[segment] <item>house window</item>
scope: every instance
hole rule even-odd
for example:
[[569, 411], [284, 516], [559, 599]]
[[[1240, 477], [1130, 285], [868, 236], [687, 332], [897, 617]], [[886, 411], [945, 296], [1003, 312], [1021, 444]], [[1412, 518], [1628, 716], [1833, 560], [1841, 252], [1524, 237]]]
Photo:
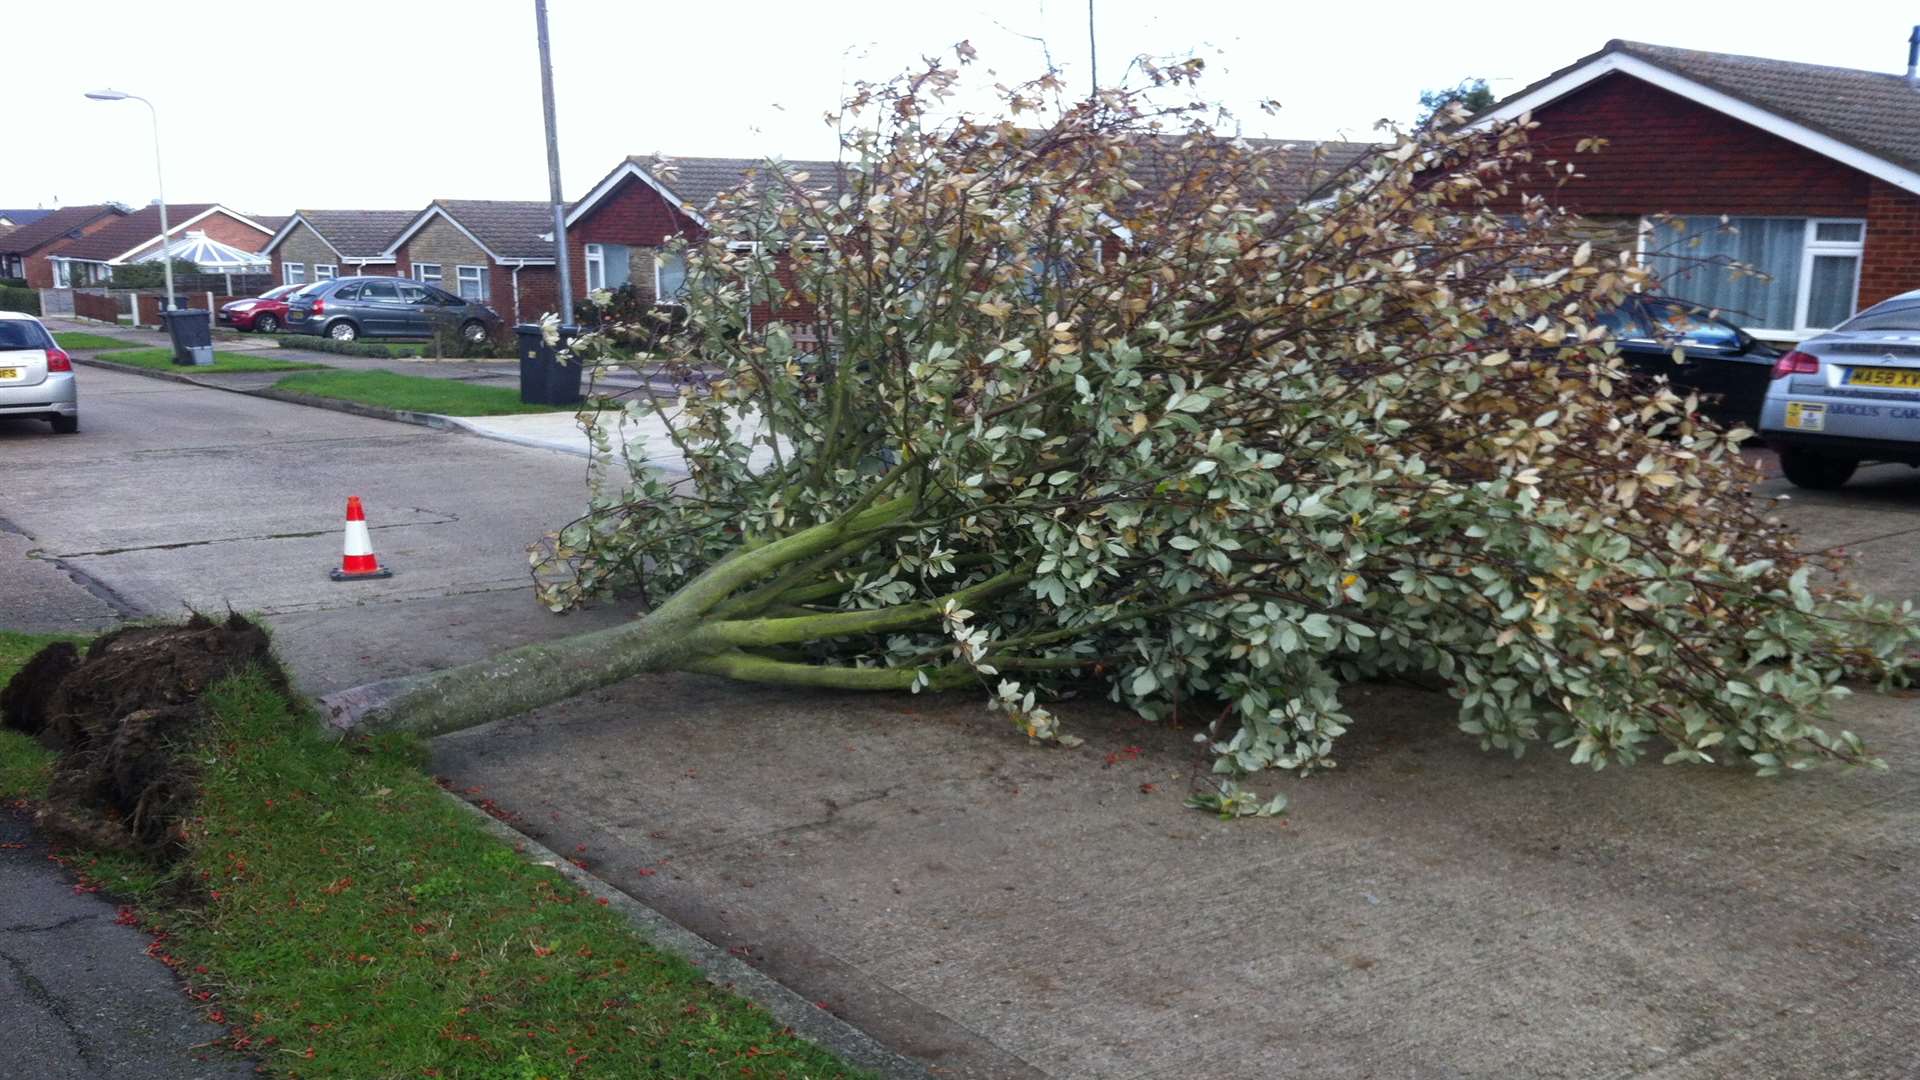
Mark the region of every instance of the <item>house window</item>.
[[467, 300], [483, 301], [488, 298], [486, 268], [482, 266], [461, 265], [457, 267], [457, 275], [458, 295]]
[[[1666, 294], [1723, 312], [1755, 334], [1808, 334], [1833, 327], [1855, 313], [1866, 223], [1856, 219], [1782, 218], [1727, 218], [1700, 216], [1648, 222], [1641, 237], [1650, 267], [1660, 274]], [[1764, 278], [1746, 274], [1735, 276], [1724, 264], [1733, 260], [1768, 275]]]
[[337, 266], [333, 264], [314, 264], [313, 275], [315, 282], [334, 280], [337, 276]]
[[305, 264], [297, 262], [286, 262], [283, 266], [284, 284], [303, 284], [307, 282]]
[[596, 291], [606, 288], [604, 250], [601, 244], [586, 244], [585, 249], [586, 282], [588, 291]]
[[656, 300], [671, 300], [679, 298], [685, 291], [686, 265], [683, 253], [660, 251], [654, 257], [654, 292]]
[[53, 276], [53, 283], [55, 288], [71, 288], [71, 263], [65, 259], [50, 259]]
[[415, 263], [413, 267], [414, 271], [413, 275], [414, 279], [426, 284], [438, 286], [442, 280], [442, 268], [440, 264], [434, 263]]

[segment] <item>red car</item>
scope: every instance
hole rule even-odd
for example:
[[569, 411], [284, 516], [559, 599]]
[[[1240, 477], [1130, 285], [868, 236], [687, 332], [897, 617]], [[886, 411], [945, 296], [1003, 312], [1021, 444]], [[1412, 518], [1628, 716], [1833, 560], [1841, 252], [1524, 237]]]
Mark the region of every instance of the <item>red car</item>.
[[305, 284], [289, 284], [274, 288], [256, 298], [235, 301], [222, 306], [217, 315], [217, 322], [241, 330], [254, 330], [270, 333], [280, 330], [284, 325], [287, 308], [286, 297], [293, 292], [303, 288]]

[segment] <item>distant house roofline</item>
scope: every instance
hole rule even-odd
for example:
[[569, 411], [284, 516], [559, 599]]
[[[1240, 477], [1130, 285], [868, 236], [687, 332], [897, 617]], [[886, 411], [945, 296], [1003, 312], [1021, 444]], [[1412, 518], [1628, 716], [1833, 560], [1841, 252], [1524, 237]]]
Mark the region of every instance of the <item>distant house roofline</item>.
[[[1663, 63], [1658, 57], [1684, 52], [1615, 39], [1601, 49], [1507, 97], [1467, 123], [1469, 127], [1484, 127], [1528, 115], [1615, 73], [1633, 77], [1745, 123], [1911, 193], [1920, 194], [1920, 171], [1895, 157], [1825, 128], [1773, 103], [1764, 102], [1681, 71], [1673, 63]], [[1850, 78], [1879, 74], [1728, 55], [1725, 59], [1773, 65], [1785, 73], [1805, 72], [1809, 79], [1819, 78], [1822, 72], [1840, 73]], [[1914, 91], [1913, 107], [1920, 116], [1920, 91]], [[1883, 79], [1898, 80], [1900, 76], [1884, 75]], [[1711, 57], [1723, 54], [1696, 54]]]

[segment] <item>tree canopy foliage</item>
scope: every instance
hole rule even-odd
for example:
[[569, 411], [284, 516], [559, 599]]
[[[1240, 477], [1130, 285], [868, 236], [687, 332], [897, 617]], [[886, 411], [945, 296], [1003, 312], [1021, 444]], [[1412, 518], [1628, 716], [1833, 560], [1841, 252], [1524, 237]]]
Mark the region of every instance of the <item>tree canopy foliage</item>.
[[1420, 98], [1421, 111], [1414, 123], [1423, 127], [1450, 116], [1459, 119], [1475, 116], [1491, 108], [1497, 101], [1485, 78], [1467, 78], [1448, 88], [1421, 91]]
[[[1070, 739], [1048, 707], [1061, 694], [1099, 692], [1144, 716], [1199, 725], [1222, 773], [1329, 767], [1352, 718], [1337, 696], [1341, 683], [1403, 673], [1439, 681], [1458, 704], [1458, 726], [1485, 746], [1516, 752], [1541, 739], [1595, 768], [1656, 753], [1673, 762], [1744, 761], [1765, 772], [1872, 759], [1856, 737], [1827, 726], [1845, 674], [1890, 678], [1920, 635], [1914, 614], [1831, 585], [1752, 491], [1737, 443], [1667, 387], [1628, 376], [1598, 316], [1650, 280], [1627, 252], [1595, 250], [1560, 209], [1519, 191], [1523, 176], [1565, 172], [1530, 149], [1525, 128], [1421, 129], [1341, 173], [1304, 177], [1300, 153], [1213, 132], [1198, 109], [1152, 103], [1190, 90], [1195, 67], [1147, 68], [1153, 85], [1068, 104], [1051, 78], [1003, 90], [1001, 116], [947, 116], [961, 71], [935, 63], [852, 99], [841, 173], [801, 174], [775, 162], [706, 212], [711, 234], [686, 245], [685, 329], [663, 336], [606, 329], [575, 346], [584, 363], [632, 365], [678, 394], [642, 388], [599, 409], [591, 505], [534, 552], [541, 596], [557, 610], [625, 590], [642, 590], [652, 611], [632, 625], [382, 689], [342, 707], [425, 728], [459, 726], [642, 670], [681, 669], [780, 684], [911, 691], [976, 686], [1030, 738]], [[690, 476], [663, 474], [633, 424], [661, 422]]]

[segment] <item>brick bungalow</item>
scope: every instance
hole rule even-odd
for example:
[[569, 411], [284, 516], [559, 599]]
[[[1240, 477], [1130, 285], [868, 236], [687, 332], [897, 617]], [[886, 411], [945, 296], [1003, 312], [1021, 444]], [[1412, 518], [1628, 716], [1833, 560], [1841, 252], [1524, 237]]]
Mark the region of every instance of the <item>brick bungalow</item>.
[[[624, 160], [569, 209], [567, 219], [569, 260], [573, 279], [582, 295], [598, 289], [615, 289], [631, 283], [644, 299], [672, 300], [684, 278], [684, 265], [659, 250], [674, 237], [694, 239], [705, 235], [708, 222], [703, 213], [718, 195], [740, 186], [768, 164], [765, 158], [633, 157]], [[838, 163], [821, 161], [786, 161], [788, 169], [807, 172], [812, 183], [840, 175]], [[751, 316], [757, 323], [773, 314], [758, 304]]]
[[262, 250], [271, 257], [273, 280], [283, 284], [298, 284], [356, 275], [400, 275], [396, 257], [386, 250], [395, 237], [415, 219], [411, 211], [302, 209], [293, 213]]
[[[52, 265], [51, 287], [62, 288], [107, 281], [114, 266], [126, 265], [161, 247], [162, 233], [158, 205], [149, 205], [116, 218], [104, 227], [58, 245], [47, 252], [46, 259]], [[245, 252], [261, 251], [280, 225], [276, 218], [264, 222], [217, 204], [174, 204], [167, 207], [169, 233], [177, 241], [193, 230]]]
[[107, 227], [126, 215], [126, 208], [111, 204], [65, 206], [33, 221], [21, 224], [0, 239], [0, 277], [25, 278], [31, 288], [55, 288], [54, 268], [49, 259], [50, 254], [64, 243], [82, 238]]
[[[1616, 224], [1666, 280], [1667, 292], [1726, 312], [1758, 337], [1799, 341], [1882, 299], [1920, 286], [1920, 81], [1898, 75], [1615, 40], [1495, 105], [1478, 123], [1532, 115], [1538, 158], [1576, 163], [1578, 174], [1555, 187], [1535, 189], [1561, 205], [1601, 222]], [[1761, 268], [1773, 278], [1732, 280], [1724, 269], [1696, 264], [1700, 256], [1726, 256]], [[1576, 143], [1589, 137], [1607, 140], [1599, 153], [1575, 153]], [[1685, 227], [1651, 220], [1661, 214], [1675, 215]], [[1720, 227], [1723, 214], [1735, 228]]]
[[558, 286], [550, 234], [552, 215], [551, 204], [545, 202], [482, 200], [437, 200], [415, 216], [388, 244], [384, 253], [394, 258], [398, 273], [486, 303], [514, 323], [535, 321], [558, 308]]

